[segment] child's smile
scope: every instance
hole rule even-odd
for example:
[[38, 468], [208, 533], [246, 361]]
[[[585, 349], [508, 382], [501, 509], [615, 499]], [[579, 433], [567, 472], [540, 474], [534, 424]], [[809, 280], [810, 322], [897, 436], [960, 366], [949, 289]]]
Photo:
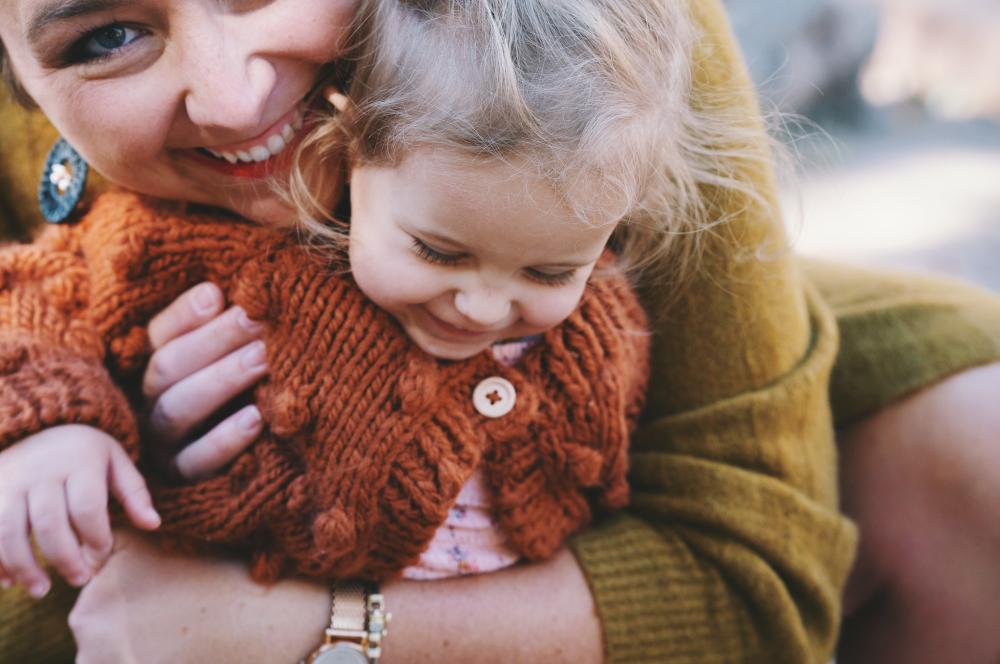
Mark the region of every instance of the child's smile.
[[604, 223], [589, 224], [576, 217], [547, 182], [518, 165], [492, 160], [480, 160], [421, 149], [395, 168], [356, 167], [352, 175], [351, 266], [356, 282], [370, 299], [394, 316], [423, 351], [444, 359], [464, 359], [482, 351], [498, 341], [541, 333], [557, 325], [573, 311], [618, 219], [603, 219]]

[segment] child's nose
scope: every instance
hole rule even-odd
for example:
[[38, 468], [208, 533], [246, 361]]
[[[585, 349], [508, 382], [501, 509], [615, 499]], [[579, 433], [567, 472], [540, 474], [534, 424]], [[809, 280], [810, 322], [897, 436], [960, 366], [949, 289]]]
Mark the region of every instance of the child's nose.
[[511, 303], [510, 298], [501, 293], [487, 289], [474, 291], [468, 290], [456, 292], [454, 304], [457, 311], [475, 325], [483, 327], [492, 327], [506, 320], [511, 310]]

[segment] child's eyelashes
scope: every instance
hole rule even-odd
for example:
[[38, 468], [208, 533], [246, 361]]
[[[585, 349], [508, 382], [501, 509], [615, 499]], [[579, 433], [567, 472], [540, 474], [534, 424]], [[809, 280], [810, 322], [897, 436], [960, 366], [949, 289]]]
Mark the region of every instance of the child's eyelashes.
[[576, 275], [577, 270], [575, 269], [553, 273], [545, 272], [534, 269], [526, 269], [525, 273], [528, 279], [542, 285], [551, 286], [561, 286], [570, 283]]
[[464, 254], [443, 252], [432, 247], [415, 237], [412, 237], [412, 244], [414, 251], [423, 259], [430, 263], [442, 265], [457, 265], [465, 256]]
[[[467, 259], [469, 255], [462, 253], [453, 253], [442, 251], [431, 246], [417, 238], [412, 237], [412, 246], [415, 253], [422, 259], [432, 264], [447, 266], [455, 266]], [[544, 286], [561, 286], [570, 283], [575, 277], [577, 273], [576, 269], [565, 270], [557, 272], [549, 272], [533, 268], [524, 268], [523, 273], [528, 280]]]

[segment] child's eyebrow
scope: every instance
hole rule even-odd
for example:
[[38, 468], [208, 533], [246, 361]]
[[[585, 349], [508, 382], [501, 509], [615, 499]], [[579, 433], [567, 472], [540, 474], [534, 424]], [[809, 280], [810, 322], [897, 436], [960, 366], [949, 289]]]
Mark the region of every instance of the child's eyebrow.
[[43, 5], [33, 14], [29, 21], [26, 36], [28, 42], [33, 44], [38, 42], [46, 30], [52, 26], [71, 19], [86, 15], [115, 9], [129, 4], [129, 0], [56, 0]]

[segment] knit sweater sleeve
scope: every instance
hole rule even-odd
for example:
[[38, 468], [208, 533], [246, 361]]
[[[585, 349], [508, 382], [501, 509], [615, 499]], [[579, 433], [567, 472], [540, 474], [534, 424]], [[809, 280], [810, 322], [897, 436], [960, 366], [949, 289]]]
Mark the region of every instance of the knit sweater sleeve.
[[[729, 221], [706, 234], [701, 261], [681, 297], [672, 299], [666, 287], [647, 283], [643, 295], [654, 326], [650, 387], [644, 421], [633, 440], [630, 479], [633, 499], [627, 514], [605, 521], [570, 542], [590, 584], [602, 621], [608, 662], [828, 662], [840, 619], [840, 595], [853, 558], [855, 529], [837, 510], [835, 443], [828, 396], [828, 378], [836, 353], [836, 327], [830, 311], [806, 286], [789, 254], [775, 210], [771, 172], [757, 164], [734, 171], [765, 198], [764, 203], [734, 194], [708, 192], [715, 216]], [[726, 93], [748, 118], [757, 114], [719, 2], [701, 0], [692, 3], [706, 32], [696, 72], [697, 86], [716, 100]]]
[[88, 266], [78, 244], [83, 228], [60, 227], [48, 231], [31, 245], [10, 245], [0, 250], [0, 449], [4, 449], [24, 438], [45, 429], [64, 424], [85, 424], [105, 431], [124, 444], [133, 454], [137, 449], [138, 437], [135, 422], [127, 400], [111, 378], [103, 363], [105, 350], [99, 333], [86, 313], [90, 295]]

